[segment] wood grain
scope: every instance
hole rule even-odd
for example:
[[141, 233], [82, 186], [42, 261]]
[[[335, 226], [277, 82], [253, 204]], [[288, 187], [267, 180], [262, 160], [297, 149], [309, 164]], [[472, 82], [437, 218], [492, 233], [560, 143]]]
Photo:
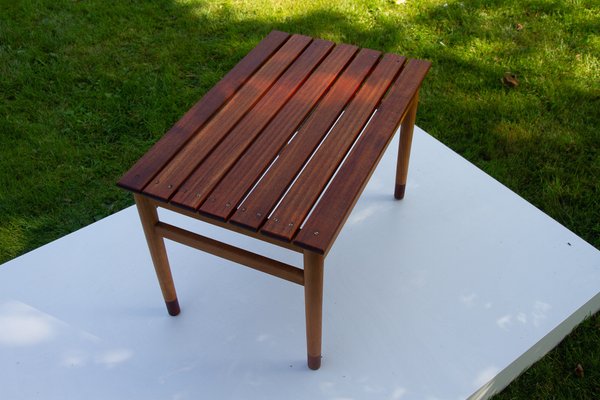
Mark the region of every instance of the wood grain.
[[[263, 136], [267, 133], [262, 131], [276, 116], [281, 115], [276, 122], [280, 124], [286, 123], [286, 119], [293, 117], [294, 109], [290, 108], [286, 110], [281, 110], [334, 45], [331, 41], [315, 40], [306, 50], [290, 67], [255, 106], [214, 150], [206, 159], [190, 176], [173, 197], [171, 202], [192, 209], [197, 209], [208, 196], [212, 189], [234, 164], [248, 147], [259, 135]], [[278, 115], [279, 110], [288, 111]]]
[[414, 127], [416, 119], [416, 115], [418, 104], [418, 91], [413, 98], [408, 111], [401, 124], [401, 128], [397, 161], [394, 195], [395, 199], [404, 199], [407, 178], [411, 147]]
[[242, 85], [258, 70], [269, 57], [283, 45], [290, 35], [283, 32], [273, 31], [251, 51], [222, 79], [209, 91], [146, 153], [123, 176], [117, 184], [121, 187], [136, 192], [140, 192], [166, 164], [223, 104], [227, 102]]
[[180, 310], [175, 287], [172, 276], [163, 238], [156, 232], [156, 225], [159, 220], [156, 207], [151, 200], [141, 195], [134, 194], [134, 197], [152, 260], [167, 309], [170, 315], [174, 316], [179, 314]]
[[160, 207], [209, 224], [258, 240], [299, 253], [303, 253], [305, 250], [297, 246], [290, 242], [286, 242], [265, 236], [261, 234], [230, 223], [206, 216], [198, 212], [153, 199], [148, 198], [156, 207]]
[[284, 148], [278, 158], [246, 199], [243, 204], [231, 218], [232, 223], [257, 231], [277, 203], [331, 127], [377, 61], [381, 53], [367, 49], [362, 49], [335, 83], [299, 130], [293, 141]]
[[357, 51], [358, 47], [347, 45], [340, 45], [335, 47], [328, 56], [320, 65], [292, 98], [281, 110], [233, 167], [219, 183], [199, 210], [208, 215], [225, 220], [235, 211], [240, 202], [289, 140], [299, 126], [348, 62]]
[[304, 285], [304, 274], [302, 269], [251, 252], [177, 227], [163, 222], [158, 222], [155, 228], [156, 232], [163, 237], [228, 260], [289, 281], [300, 285]]
[[410, 60], [390, 90], [385, 100], [333, 180], [302, 229], [298, 234], [294, 242], [298, 246], [323, 254], [327, 253], [378, 163], [386, 148], [406, 113], [424, 78], [430, 67], [430, 62], [418, 60]]
[[294, 236], [356, 139], [380, 102], [405, 60], [403, 57], [390, 54], [386, 54], [358, 92], [336, 124], [275, 210], [270, 218], [264, 225], [261, 232], [271, 236], [290, 241]]
[[169, 162], [143, 190], [143, 192], [158, 199], [169, 200], [171, 196], [194, 170], [210, 153], [214, 148], [262, 97], [285, 71], [302, 52], [311, 41], [309, 37], [294, 34], [232, 97], [207, 124], [190, 139], [187, 143]]
[[307, 347], [307, 359], [308, 367], [313, 370], [319, 369], [321, 365], [322, 339], [322, 312], [323, 292], [324, 256], [307, 251], [304, 254], [304, 278], [305, 300], [306, 327]]

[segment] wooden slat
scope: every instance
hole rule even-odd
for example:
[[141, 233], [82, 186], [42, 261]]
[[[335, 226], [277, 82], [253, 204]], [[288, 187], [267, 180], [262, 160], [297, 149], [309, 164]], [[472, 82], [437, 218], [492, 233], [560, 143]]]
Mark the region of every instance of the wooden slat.
[[187, 143], [142, 191], [147, 194], [166, 201], [191, 173], [236, 124], [255, 104], [312, 40], [308, 36], [294, 35], [246, 82], [205, 126], [196, 134]]
[[261, 232], [287, 241], [291, 240], [310, 211], [334, 173], [379, 103], [405, 61], [403, 57], [391, 54], [386, 54], [346, 109], [343, 115], [331, 131], [275, 210], [270, 218], [264, 225]]
[[233, 246], [177, 227], [163, 222], [157, 222], [155, 226], [156, 232], [163, 237], [214, 255], [249, 267], [254, 269], [289, 281], [300, 285], [304, 285], [304, 275], [303, 270], [285, 263], [242, 249]]
[[169, 161], [206, 121], [224, 104], [255, 71], [259, 69], [268, 58], [289, 38], [289, 34], [277, 31], [273, 31], [251, 51], [219, 82], [209, 91], [126, 173], [117, 184], [122, 187], [137, 192], [141, 191], [154, 177], [157, 172]]
[[298, 234], [294, 243], [299, 246], [321, 254], [326, 254], [336, 237], [369, 179], [399, 125], [406, 114], [408, 107], [413, 99], [430, 67], [430, 62], [418, 60], [410, 60], [391, 89], [378, 111], [350, 154], [327, 190]]
[[203, 213], [224, 220], [235, 211], [236, 207], [262, 174], [297, 129], [299, 125], [357, 51], [357, 46], [339, 45], [333, 50], [271, 122], [257, 140], [249, 147], [247, 151], [219, 183], [199, 210]]
[[303, 253], [305, 250], [297, 246], [290, 242], [286, 242], [260, 234], [259, 232], [254, 232], [244, 228], [225, 222], [205, 216], [195, 211], [187, 209], [147, 197], [155, 207], [163, 208], [212, 225], [229, 230], [233, 232], [277, 246], [299, 253]]
[[[299, 251], [306, 249], [319, 254], [326, 254], [362, 191], [397, 127], [405, 117], [408, 104], [416, 104], [416, 95], [430, 63], [412, 59], [406, 66], [404, 57], [388, 54], [381, 58], [378, 52], [314, 39], [305, 36], [273, 31], [176, 123], [174, 127], [121, 178], [118, 185], [137, 193], [151, 197], [167, 207], [200, 219], [213, 221], [219, 225]], [[360, 137], [361, 131], [378, 106], [377, 112]], [[297, 129], [298, 134], [288, 143]]]
[[[373, 50], [362, 49], [326, 95], [300, 129], [293, 141], [283, 149], [280, 155], [249, 196], [245, 199], [243, 204], [231, 218], [231, 222], [251, 229], [255, 231], [261, 226], [272, 209], [287, 189], [300, 170], [331, 127], [377, 61], [381, 53]], [[229, 199], [234, 198], [233, 191], [221, 196]], [[222, 218], [227, 217], [218, 211], [210, 210]]]
[[[258, 135], [266, 135], [262, 131], [282, 108], [311, 73], [334, 46], [332, 42], [321, 40], [315, 40], [284, 74], [256, 105], [193, 173], [173, 196], [171, 202], [188, 208], [195, 209], [206, 199], [212, 189]], [[275, 126], [283, 124], [288, 117], [294, 123], [294, 112], [303, 110], [288, 108], [277, 121]]]

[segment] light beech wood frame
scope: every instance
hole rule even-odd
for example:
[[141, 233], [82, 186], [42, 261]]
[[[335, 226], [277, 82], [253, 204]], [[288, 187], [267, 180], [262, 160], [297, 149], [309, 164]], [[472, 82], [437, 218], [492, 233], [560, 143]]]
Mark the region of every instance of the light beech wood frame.
[[302, 253], [304, 258], [304, 270], [263, 256], [180, 228], [160, 221], [158, 216], [157, 207], [173, 210], [203, 221], [247, 235], [265, 240], [264, 236], [254, 235], [251, 231], [232, 229], [233, 225], [221, 223], [194, 213], [187, 212], [139, 194], [133, 194], [156, 273], [169, 314], [174, 316], [179, 314], [180, 309], [164, 243], [165, 238], [206, 252], [303, 286], [305, 290], [305, 305], [308, 367], [314, 370], [319, 369], [321, 364], [322, 320], [323, 280], [324, 255], [318, 254], [291, 244], [277, 241], [271, 243]]
[[397, 162], [395, 191], [394, 192], [394, 197], [399, 200], [404, 198], [407, 179], [411, 147], [414, 128], [415, 123], [419, 97], [417, 91], [408, 108], [406, 115], [402, 121], [399, 142], [399, 148]]

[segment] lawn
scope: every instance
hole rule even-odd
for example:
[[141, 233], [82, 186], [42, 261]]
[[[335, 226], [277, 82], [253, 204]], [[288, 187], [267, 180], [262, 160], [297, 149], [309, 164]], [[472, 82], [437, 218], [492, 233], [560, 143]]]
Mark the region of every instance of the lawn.
[[[310, 35], [430, 60], [434, 65], [423, 86], [417, 124], [502, 183], [600, 249], [600, 6], [596, 1], [492, 0], [438, 1], [434, 0], [378, 1], [202, 1], [0, 0], [0, 262], [4, 262], [133, 204], [130, 195], [114, 186], [120, 175], [261, 38], [273, 29]], [[566, 340], [499, 395], [497, 399], [590, 399], [600, 397], [600, 318], [597, 314], [586, 321]], [[508, 73], [516, 79], [510, 84], [502, 79]], [[584, 375], [574, 370], [581, 363]]]

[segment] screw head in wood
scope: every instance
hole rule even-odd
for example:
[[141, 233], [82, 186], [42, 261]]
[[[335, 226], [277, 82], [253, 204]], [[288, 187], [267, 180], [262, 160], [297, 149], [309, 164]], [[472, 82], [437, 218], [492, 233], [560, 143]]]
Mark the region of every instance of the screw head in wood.
[[319, 235], [319, 231], [314, 231], [313, 234], [314, 236], [318, 236]]

